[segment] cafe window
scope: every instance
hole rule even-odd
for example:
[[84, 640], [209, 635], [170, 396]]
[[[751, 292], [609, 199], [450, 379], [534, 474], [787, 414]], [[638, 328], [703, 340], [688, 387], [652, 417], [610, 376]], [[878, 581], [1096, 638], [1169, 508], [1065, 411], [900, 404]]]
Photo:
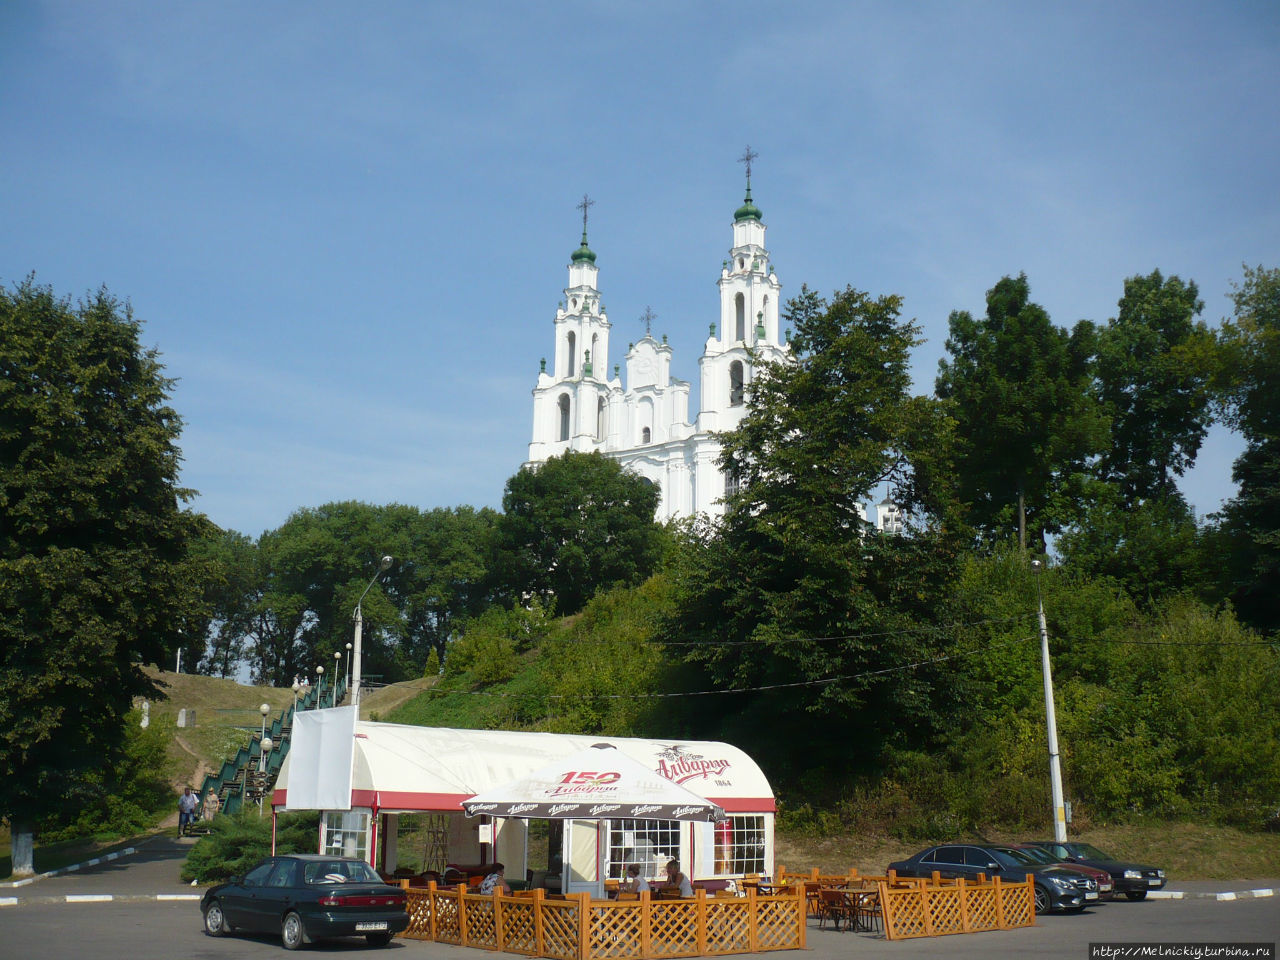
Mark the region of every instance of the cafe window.
[[641, 875], [647, 879], [653, 879], [664, 875], [666, 863], [672, 859], [680, 859], [680, 823], [676, 821], [641, 819], [620, 819], [610, 821], [608, 878], [623, 878], [627, 865], [635, 863], [641, 866]]
[[324, 855], [356, 858], [367, 861], [368, 857], [367, 841], [370, 817], [368, 813], [349, 811], [326, 811], [324, 826], [324, 843], [321, 851]]
[[743, 875], [751, 873], [765, 873], [765, 827], [763, 815], [738, 815], [714, 824], [715, 838], [715, 875]]

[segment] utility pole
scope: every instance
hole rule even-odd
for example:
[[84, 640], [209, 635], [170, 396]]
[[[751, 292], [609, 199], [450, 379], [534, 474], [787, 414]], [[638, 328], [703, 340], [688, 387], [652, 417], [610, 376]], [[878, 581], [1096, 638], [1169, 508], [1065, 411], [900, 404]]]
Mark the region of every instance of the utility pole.
[[1067, 838], [1066, 829], [1065, 807], [1060, 766], [1060, 758], [1056, 726], [1056, 719], [1046, 620], [1040, 586], [1040, 576], [1044, 565], [1038, 560], [1032, 560], [1031, 565], [1036, 578], [1037, 592], [1039, 633], [1041, 644], [1042, 669], [1046, 709], [1046, 716], [1051, 785], [1051, 799], [1053, 808], [1054, 838], [1057, 843], [1065, 842]]

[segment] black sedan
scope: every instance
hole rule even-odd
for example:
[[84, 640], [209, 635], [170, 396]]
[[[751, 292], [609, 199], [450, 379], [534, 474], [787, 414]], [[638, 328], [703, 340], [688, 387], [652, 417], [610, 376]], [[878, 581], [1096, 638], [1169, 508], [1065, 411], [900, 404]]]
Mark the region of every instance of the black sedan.
[[1078, 911], [1099, 898], [1096, 881], [1086, 875], [1058, 866], [1039, 863], [1028, 855], [1011, 847], [967, 844], [945, 844], [924, 850], [906, 860], [890, 863], [888, 868], [900, 876], [929, 878], [936, 871], [942, 878], [976, 880], [981, 873], [989, 879], [997, 875], [1007, 881], [1023, 882], [1030, 873], [1034, 882], [1035, 911], [1041, 914], [1050, 910]]
[[1116, 891], [1125, 895], [1130, 901], [1142, 901], [1149, 891], [1162, 889], [1166, 882], [1164, 870], [1151, 866], [1122, 861], [1110, 856], [1090, 844], [1074, 842], [1036, 841], [1035, 845], [1043, 848], [1064, 861], [1074, 862], [1105, 870], [1112, 876]]
[[200, 901], [206, 933], [219, 937], [234, 930], [252, 933], [280, 933], [285, 949], [296, 949], [315, 939], [363, 935], [371, 946], [384, 946], [409, 925], [404, 890], [384, 883], [375, 871], [361, 860], [312, 854], [275, 856], [261, 862], [242, 877], [210, 888]]

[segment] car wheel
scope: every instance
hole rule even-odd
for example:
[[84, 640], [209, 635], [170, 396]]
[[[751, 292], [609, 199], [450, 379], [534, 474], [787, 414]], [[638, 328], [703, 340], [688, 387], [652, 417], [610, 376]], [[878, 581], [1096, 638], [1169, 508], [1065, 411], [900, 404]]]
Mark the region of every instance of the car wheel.
[[1141, 901], [1145, 899], [1147, 895], [1147, 890], [1137, 890], [1135, 891], [1126, 891], [1125, 896], [1131, 901]]
[[219, 903], [212, 901], [206, 909], [204, 915], [204, 924], [206, 932], [211, 936], [217, 937], [225, 935], [229, 930], [229, 926]]
[[385, 932], [365, 934], [368, 945], [372, 947], [383, 947], [388, 945], [392, 939], [392, 934]]
[[1050, 909], [1050, 896], [1048, 890], [1038, 885], [1034, 886], [1034, 906], [1036, 914], [1042, 914], [1047, 913]]
[[285, 948], [291, 950], [298, 950], [306, 941], [305, 930], [300, 917], [296, 912], [290, 912], [285, 917], [282, 924], [282, 941]]

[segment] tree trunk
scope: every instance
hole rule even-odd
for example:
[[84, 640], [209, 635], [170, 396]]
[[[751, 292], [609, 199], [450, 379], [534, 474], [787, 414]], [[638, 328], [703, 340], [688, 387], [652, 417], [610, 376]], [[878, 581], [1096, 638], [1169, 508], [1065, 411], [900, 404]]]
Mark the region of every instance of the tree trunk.
[[28, 821], [14, 820], [11, 824], [11, 851], [12, 873], [13, 877], [26, 877], [34, 874], [33, 857], [33, 848], [34, 836], [32, 824]]
[[1019, 542], [1020, 552], [1025, 553], [1026, 549], [1025, 497], [1023, 485], [1020, 482], [1018, 490], [1018, 522]]

